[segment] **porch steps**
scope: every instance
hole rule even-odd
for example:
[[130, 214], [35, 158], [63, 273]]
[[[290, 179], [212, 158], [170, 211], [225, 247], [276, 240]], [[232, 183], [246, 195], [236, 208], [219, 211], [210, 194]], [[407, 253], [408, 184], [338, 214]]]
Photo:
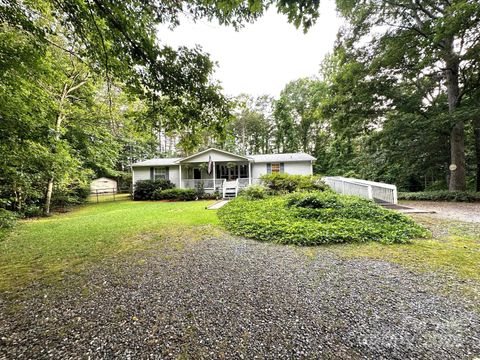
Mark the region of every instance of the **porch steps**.
[[223, 199], [226, 200], [235, 198], [237, 194], [237, 182], [235, 181], [226, 181], [224, 184], [223, 195]]
[[207, 210], [216, 210], [222, 207], [226, 204], [227, 204], [229, 200], [220, 200], [211, 205], [207, 207]]

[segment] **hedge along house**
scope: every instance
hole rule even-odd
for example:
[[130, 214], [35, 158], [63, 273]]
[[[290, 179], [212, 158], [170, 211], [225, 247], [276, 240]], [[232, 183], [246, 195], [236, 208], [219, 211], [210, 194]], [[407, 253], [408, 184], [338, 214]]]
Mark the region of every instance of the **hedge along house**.
[[259, 182], [259, 178], [265, 174], [278, 172], [301, 175], [312, 175], [315, 158], [310, 155], [303, 153], [269, 154], [244, 156], [213, 148], [205, 150], [183, 158], [168, 158], [150, 159], [132, 164], [132, 175], [133, 185], [140, 180], [168, 179], [178, 188], [195, 188], [202, 187], [208, 192], [218, 192], [223, 193], [223, 197], [231, 197], [236, 195], [240, 189]]

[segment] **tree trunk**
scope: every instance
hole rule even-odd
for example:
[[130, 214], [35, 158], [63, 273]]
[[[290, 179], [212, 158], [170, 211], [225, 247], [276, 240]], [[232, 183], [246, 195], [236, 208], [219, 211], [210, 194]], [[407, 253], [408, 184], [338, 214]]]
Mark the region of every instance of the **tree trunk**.
[[46, 197], [45, 206], [45, 210], [44, 208], [45, 215], [49, 215], [50, 213], [51, 198], [52, 196], [53, 191], [54, 177], [52, 176], [49, 181], [48, 183]]
[[466, 189], [465, 153], [464, 138], [465, 136], [464, 125], [463, 121], [457, 121], [451, 131], [451, 163], [450, 176], [449, 191], [465, 191]]
[[480, 193], [480, 114], [476, 114], [474, 120], [474, 128], [475, 144], [476, 164], [476, 191]]
[[[61, 126], [63, 119], [63, 105], [68, 94], [68, 86], [69, 85], [65, 84], [59, 102], [59, 108], [55, 126], [54, 145], [60, 140], [60, 134]], [[53, 192], [54, 178], [53, 174], [49, 181], [47, 186], [47, 190], [45, 199], [44, 212], [45, 215], [49, 215], [50, 213], [51, 200]]]
[[[450, 142], [451, 156], [450, 176], [449, 187], [449, 191], [462, 191], [466, 190], [465, 150], [465, 133], [463, 120], [453, 119], [453, 126], [451, 130]], [[449, 113], [452, 119], [459, 102], [459, 60], [454, 52], [453, 47], [454, 38], [450, 38], [445, 41], [445, 50], [446, 54], [445, 59], [446, 68], [445, 72], [448, 102]]]
[[[51, 200], [53, 192], [54, 178], [53, 174], [48, 183], [45, 201], [44, 214], [49, 216], [50, 212]], [[56, 127], [56, 131], [54, 141], [55, 144], [59, 141], [60, 137], [60, 129], [63, 118], [63, 115], [60, 113], [57, 117]], [[62, 111], [62, 109], [59, 110]]]
[[242, 136], [241, 134], [242, 140], [242, 154], [245, 155], [246, 153], [246, 127], [245, 120], [242, 125]]

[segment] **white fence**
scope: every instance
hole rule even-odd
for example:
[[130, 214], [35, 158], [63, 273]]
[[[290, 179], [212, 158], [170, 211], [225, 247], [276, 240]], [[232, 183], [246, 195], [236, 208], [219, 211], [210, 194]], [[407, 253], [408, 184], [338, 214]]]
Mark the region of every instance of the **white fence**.
[[395, 185], [388, 184], [353, 178], [335, 177], [324, 177], [323, 179], [327, 185], [328, 185], [335, 191], [341, 194], [349, 195], [353, 195], [373, 200], [379, 203], [386, 203], [397, 204], [397, 189]]
[[182, 179], [182, 184], [183, 188], [193, 188], [193, 189], [197, 188], [203, 184], [204, 189], [213, 190], [222, 188], [224, 180], [225, 179], [215, 179], [217, 180], [209, 179]]
[[[218, 190], [223, 188], [228, 181], [224, 179], [216, 179], [215, 181], [212, 179], [182, 179], [182, 188], [197, 188], [203, 184], [203, 188], [207, 190]], [[228, 186], [234, 186], [237, 190], [237, 192], [244, 188], [248, 187], [251, 184], [256, 184], [260, 183], [260, 179], [254, 178], [248, 179], [250, 178], [239, 178], [235, 180], [232, 180], [232, 184]]]
[[108, 201], [114, 201], [116, 200], [116, 196], [118, 192], [116, 187], [112, 188], [109, 188], [93, 189], [90, 191], [90, 195], [88, 199], [89, 202], [96, 202], [96, 203]]

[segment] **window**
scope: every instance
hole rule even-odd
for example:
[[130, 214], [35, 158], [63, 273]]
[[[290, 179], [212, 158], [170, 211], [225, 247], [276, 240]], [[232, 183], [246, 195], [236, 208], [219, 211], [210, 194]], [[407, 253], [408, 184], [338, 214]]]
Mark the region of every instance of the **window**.
[[271, 172], [274, 173], [280, 173], [281, 169], [280, 168], [280, 163], [272, 163], [271, 166]]
[[248, 165], [244, 164], [243, 164], [239, 166], [240, 170], [240, 172], [239, 177], [242, 178], [248, 178]]
[[167, 173], [166, 168], [154, 168], [154, 180], [163, 179], [167, 179]]

